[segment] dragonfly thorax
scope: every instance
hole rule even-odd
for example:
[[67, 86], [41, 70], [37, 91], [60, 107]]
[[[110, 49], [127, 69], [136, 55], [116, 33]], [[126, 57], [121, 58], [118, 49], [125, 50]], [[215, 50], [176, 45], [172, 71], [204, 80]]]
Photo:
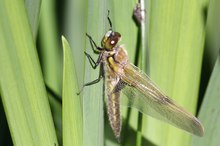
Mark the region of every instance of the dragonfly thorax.
[[[107, 63], [112, 70], [113, 71], [117, 74], [123, 74], [123, 70], [124, 68], [128, 63], [128, 58], [127, 51], [122, 47], [124, 46], [119, 46], [119, 45], [115, 47], [114, 46], [113, 51], [106, 56], [107, 62]], [[107, 54], [110, 51], [106, 51]]]
[[109, 30], [105, 35], [103, 38], [101, 43], [103, 48], [107, 50], [108, 51], [114, 50], [113, 49], [117, 44], [118, 42], [121, 38], [121, 34], [117, 32], [111, 31], [113, 30]]

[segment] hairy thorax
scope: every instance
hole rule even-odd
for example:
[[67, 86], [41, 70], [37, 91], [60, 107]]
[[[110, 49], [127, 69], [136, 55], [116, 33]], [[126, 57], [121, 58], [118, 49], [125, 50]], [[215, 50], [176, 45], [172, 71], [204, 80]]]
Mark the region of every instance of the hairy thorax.
[[109, 52], [108, 53], [107, 60], [106, 60], [109, 66], [115, 73], [119, 73], [119, 74], [123, 73], [124, 66], [128, 63], [128, 58], [127, 51], [122, 47], [124, 46], [116, 46], [113, 51]]

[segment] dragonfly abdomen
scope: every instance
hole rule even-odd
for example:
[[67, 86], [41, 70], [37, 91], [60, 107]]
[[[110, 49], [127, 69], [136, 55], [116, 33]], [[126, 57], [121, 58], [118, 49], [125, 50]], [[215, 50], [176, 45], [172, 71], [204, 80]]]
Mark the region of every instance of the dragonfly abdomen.
[[120, 101], [119, 97], [119, 95], [120, 97], [119, 92], [115, 92], [117, 93], [111, 93], [108, 97], [108, 108], [107, 106], [109, 121], [115, 135], [118, 140], [120, 139], [121, 125], [120, 110], [119, 99]]

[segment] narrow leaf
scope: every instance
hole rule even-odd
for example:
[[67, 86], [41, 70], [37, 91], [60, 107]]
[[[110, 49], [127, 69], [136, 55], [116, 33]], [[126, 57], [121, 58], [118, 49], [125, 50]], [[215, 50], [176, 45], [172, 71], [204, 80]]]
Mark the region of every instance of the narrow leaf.
[[[84, 132], [84, 146], [89, 146], [87, 145], [93, 146], [104, 145], [104, 115], [103, 90], [103, 82], [101, 81], [98, 83], [84, 88], [84, 89], [82, 93], [83, 97], [83, 110]], [[92, 1], [88, 1], [87, 28], [87, 33], [92, 36], [92, 37], [99, 47], [101, 45], [100, 43], [103, 36], [105, 34], [106, 28], [108, 29], [109, 27], [107, 19], [107, 9], [106, 0], [96, 0]], [[84, 83], [87, 83], [92, 81], [98, 78], [99, 74], [99, 69], [98, 67], [95, 71], [92, 67], [87, 59], [85, 62], [85, 70]], [[93, 59], [96, 60], [98, 56], [93, 52], [88, 38], [86, 38], [86, 49], [85, 51], [90, 54]], [[81, 49], [83, 48], [78, 48]]]
[[34, 40], [36, 40], [38, 30], [39, 18], [41, 4], [41, 0], [25, 0], [26, 10], [27, 8], [28, 17], [31, 27], [31, 28], [33, 35]]
[[195, 146], [215, 146], [219, 145], [220, 129], [220, 115], [219, 117], [220, 109], [220, 91], [220, 52], [216, 61], [208, 86], [207, 90], [206, 91], [204, 100], [202, 104], [201, 111], [200, 109], [199, 117], [203, 123], [206, 130], [203, 138], [193, 137], [192, 145]]
[[63, 89], [62, 93], [63, 97], [62, 96], [63, 103], [62, 107], [63, 109], [63, 145], [66, 146], [83, 146], [83, 122], [82, 115], [83, 117], [82, 110], [82, 105], [80, 97], [77, 94], [79, 91], [77, 83], [76, 69], [74, 64], [71, 50], [67, 41], [64, 37], [62, 37], [63, 49], [64, 53], [63, 70]]
[[[180, 105], [190, 112], [195, 113], [197, 102], [200, 79], [204, 43], [205, 25], [204, 17], [201, 13], [208, 2], [206, 0], [186, 1], [182, 0], [178, 1], [173, 0], [167, 1], [163, 1], [151, 1], [150, 24], [149, 44], [150, 54], [150, 77], [167, 95], [176, 101]], [[185, 132], [160, 121], [150, 118], [145, 118], [144, 126], [145, 124], [144, 132], [144, 136], [156, 145], [171, 146], [183, 145], [186, 146], [191, 143], [191, 135]]]
[[54, 91], [60, 95], [61, 95], [62, 73], [62, 54], [61, 43], [60, 38], [58, 35], [58, 27], [55, 8], [56, 8], [56, 1], [52, 0], [45, 0], [47, 1], [42, 1], [41, 15], [40, 19], [39, 36], [40, 45], [39, 50], [40, 58], [42, 63], [41, 64], [45, 81], [47, 85], [48, 86]]
[[40, 146], [46, 146], [57, 144], [56, 136], [47, 95], [44, 84], [37, 54], [34, 42], [25, 7], [24, 0], [19, 0], [15, 1], [11, 0], [1, 0], [0, 3], [0, 45], [0, 90], [4, 108], [11, 133], [14, 145], [19, 146], [33, 145]]

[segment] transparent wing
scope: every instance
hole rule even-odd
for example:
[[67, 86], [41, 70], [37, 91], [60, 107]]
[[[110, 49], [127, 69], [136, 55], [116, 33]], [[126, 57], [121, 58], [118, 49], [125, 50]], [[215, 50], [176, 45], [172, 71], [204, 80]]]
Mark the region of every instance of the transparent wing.
[[204, 134], [204, 129], [202, 125], [196, 117], [195, 117], [190, 113], [186, 111], [181, 107], [177, 105], [161, 91], [154, 85], [147, 75], [142, 72], [136, 67], [134, 65], [130, 64], [131, 65], [127, 65], [124, 69], [124, 74], [121, 74], [121, 82], [125, 82], [128, 86], [123, 87], [122, 92], [126, 95], [127, 99], [121, 99], [122, 104], [126, 104], [131, 107], [133, 107], [137, 109], [143, 113], [151, 116], [158, 119], [169, 123], [177, 127], [187, 131], [196, 135], [201, 136]]

